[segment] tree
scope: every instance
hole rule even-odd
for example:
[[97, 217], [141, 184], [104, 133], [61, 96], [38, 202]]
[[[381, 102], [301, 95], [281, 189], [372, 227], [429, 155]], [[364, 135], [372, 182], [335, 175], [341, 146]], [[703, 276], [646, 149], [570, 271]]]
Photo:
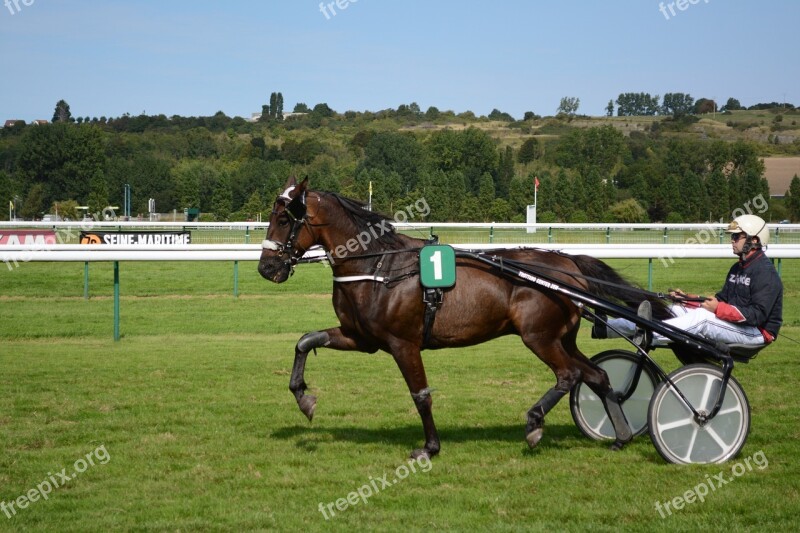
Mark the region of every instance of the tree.
[[27, 219], [40, 219], [46, 205], [48, 205], [45, 199], [45, 189], [43, 184], [37, 183], [31, 187], [24, 200], [22, 207], [19, 211], [19, 215]]
[[513, 122], [514, 118], [508, 113], [502, 112], [495, 108], [488, 116], [489, 120], [494, 120], [508, 122]]
[[658, 102], [659, 96], [652, 96], [648, 93], [641, 92], [639, 93], [621, 93], [616, 100], [618, 107], [618, 116], [651, 116], [657, 114], [660, 108]]
[[215, 188], [211, 201], [211, 206], [215, 216], [218, 221], [224, 221], [228, 219], [232, 209], [232, 194], [228, 176], [223, 174], [220, 178]]
[[788, 190], [785, 195], [785, 204], [788, 211], [789, 217], [791, 220], [796, 221], [800, 220], [800, 178], [796, 173], [792, 179]]
[[54, 202], [51, 209], [52, 213], [56, 214], [64, 220], [78, 220], [80, 215], [78, 211], [79, 204], [74, 200], [70, 199], [68, 200]]
[[440, 112], [438, 108], [434, 106], [430, 106], [426, 111], [425, 113], [425, 117], [429, 120], [435, 120], [440, 117]]
[[524, 141], [518, 153], [517, 159], [520, 164], [526, 164], [533, 161], [539, 157], [539, 141], [534, 137], [530, 137]]
[[620, 162], [625, 151], [625, 139], [622, 133], [611, 125], [585, 129], [576, 129], [563, 136], [557, 148], [556, 162], [564, 167], [577, 169], [581, 175], [586, 176], [591, 169], [597, 169], [602, 175], [609, 176]]
[[570, 116], [574, 116], [578, 109], [580, 105], [580, 99], [575, 97], [562, 97], [557, 111], [558, 114], [564, 114]]
[[663, 99], [662, 110], [662, 114], [666, 115], [670, 115], [674, 117], [680, 117], [692, 113], [694, 104], [694, 99], [689, 94], [681, 93], [666, 93]]
[[744, 109], [738, 99], [730, 97], [725, 104], [721, 110], [722, 111], [731, 111], [740, 110]]
[[283, 120], [283, 97], [281, 92], [278, 92], [276, 98], [275, 118], [278, 120]]
[[100, 172], [96, 172], [92, 177], [90, 181], [90, 190], [87, 201], [90, 213], [102, 213], [105, 208], [109, 205], [108, 201], [109, 197], [108, 184], [104, 175]]
[[507, 146], [504, 151], [499, 152], [499, 161], [496, 184], [496, 197], [501, 198], [507, 198], [511, 181], [514, 175], [514, 156], [512, 146]]
[[306, 113], [310, 112], [310, 110], [306, 104], [304, 103], [298, 103], [294, 106], [293, 111], [295, 113]]
[[523, 120], [526, 121], [534, 120], [539, 117], [533, 112], [531, 111], [525, 111]]
[[705, 114], [714, 112], [716, 109], [716, 102], [713, 100], [704, 98], [700, 98], [695, 102], [694, 107], [694, 114]]
[[272, 92], [270, 96], [269, 111], [269, 119], [275, 119], [277, 115], [278, 97], [276, 92]]
[[467, 180], [467, 190], [473, 194], [477, 194], [479, 190], [479, 184], [483, 174], [488, 173], [493, 176], [497, 174], [498, 160], [498, 153], [495, 146], [495, 142], [487, 132], [474, 127], [470, 127], [463, 131], [441, 130], [432, 134], [427, 143], [427, 150], [431, 167], [446, 172], [461, 171]]
[[259, 122], [266, 122], [269, 120], [270, 116], [270, 106], [268, 105], [262, 105], [262, 110], [261, 114], [259, 118]]
[[178, 204], [177, 208], [199, 208], [201, 204], [200, 201], [200, 188], [201, 176], [209, 173], [209, 171], [216, 173], [215, 169], [210, 169], [209, 164], [203, 161], [184, 159], [171, 169], [170, 173], [175, 184], [177, 200]]
[[610, 99], [606, 107], [606, 116], [608, 117], [612, 117], [614, 113], [614, 101]]
[[69, 105], [66, 101], [62, 99], [57, 102], [52, 120], [52, 122], [71, 122], [72, 118]]
[[411, 133], [381, 132], [372, 135], [365, 148], [364, 152], [365, 156], [359, 165], [357, 172], [363, 169], [377, 169], [386, 174], [393, 172], [399, 175], [403, 188], [411, 189], [415, 188], [418, 177], [424, 165], [425, 158], [423, 149], [416, 137]]
[[240, 210], [242, 217], [247, 220], [256, 220], [264, 209], [264, 206], [258, 191], [254, 191], [243, 205]]
[[648, 218], [645, 210], [634, 198], [629, 198], [629, 199], [613, 204], [609, 209], [615, 221], [619, 223], [648, 223]]
[[[4, 203], [10, 201], [13, 197], [15, 188], [10, 175], [5, 170], [0, 170], [0, 199]], [[8, 215], [8, 211], [3, 208], [0, 212], [0, 219], [5, 220]]]

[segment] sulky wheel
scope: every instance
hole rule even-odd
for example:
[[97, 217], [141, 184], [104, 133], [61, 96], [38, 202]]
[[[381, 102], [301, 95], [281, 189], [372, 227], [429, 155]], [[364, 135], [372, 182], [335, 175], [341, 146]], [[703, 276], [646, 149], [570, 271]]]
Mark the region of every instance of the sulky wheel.
[[[601, 400], [586, 384], [579, 382], [570, 392], [570, 408], [573, 419], [582, 433], [593, 440], [616, 439], [614, 429]], [[636, 388], [629, 398], [622, 403], [621, 407], [634, 436], [638, 436], [647, 430], [647, 417], [648, 407], [654, 390], [658, 382], [657, 375], [650, 365], [649, 361], [644, 361], [641, 373]], [[607, 372], [613, 390], [623, 395], [627, 393], [641, 359], [636, 353], [620, 350], [610, 350], [594, 356], [591, 360]]]
[[[750, 427], [750, 410], [747, 398], [739, 383], [731, 376], [726, 387], [723, 404], [715, 417], [705, 421], [697, 420], [690, 409], [667, 381], [662, 382], [656, 389], [649, 407], [648, 420], [651, 438], [658, 452], [669, 462], [681, 464], [703, 464], [724, 462], [737, 455], [745, 443]], [[724, 373], [720, 367], [704, 364], [694, 364], [678, 369], [668, 376], [699, 414], [704, 415], [712, 411], [717, 401]]]

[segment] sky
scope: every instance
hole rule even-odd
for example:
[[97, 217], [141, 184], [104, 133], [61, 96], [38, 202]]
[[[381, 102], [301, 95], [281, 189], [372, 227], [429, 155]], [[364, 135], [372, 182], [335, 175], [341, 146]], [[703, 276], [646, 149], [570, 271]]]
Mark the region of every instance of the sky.
[[496, 108], [520, 120], [527, 110], [540, 115], [554, 115], [563, 96], [580, 98], [579, 114], [603, 115], [608, 102], [624, 92], [645, 92], [655, 96], [677, 91], [723, 103], [732, 96], [746, 106], [761, 102], [789, 102], [800, 106], [800, 65], [797, 36], [800, 8], [799, 0], [557, 0], [297, 0], [69, 0], [0, 0], [0, 119], [51, 120], [57, 100], [66, 99], [74, 117], [116, 117], [125, 114], [208, 116], [222, 110], [226, 115], [248, 117], [262, 108], [272, 92], [282, 92], [286, 113], [299, 101], [311, 107], [324, 102], [337, 111], [376, 111], [416, 102], [424, 112], [428, 107], [486, 115]]

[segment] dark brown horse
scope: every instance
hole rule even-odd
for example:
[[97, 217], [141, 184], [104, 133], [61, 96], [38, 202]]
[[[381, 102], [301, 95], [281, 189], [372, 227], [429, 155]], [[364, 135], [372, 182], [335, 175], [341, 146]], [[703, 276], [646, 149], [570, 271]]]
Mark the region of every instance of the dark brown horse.
[[[396, 233], [387, 217], [365, 210], [362, 204], [336, 194], [308, 190], [308, 179], [298, 184], [292, 177], [275, 203], [258, 269], [263, 277], [278, 284], [287, 280], [299, 258], [313, 245], [321, 245], [329, 256], [334, 276], [333, 305], [341, 325], [304, 335], [297, 343], [290, 387], [302, 412], [312, 420], [317, 398], [305, 394], [304, 370], [308, 352], [319, 347], [373, 353], [381, 349], [391, 354], [403, 375], [422, 420], [425, 437], [424, 447], [413, 451], [411, 457], [432, 456], [440, 451], [440, 443], [432, 415], [432, 401], [420, 349], [469, 346], [508, 334], [519, 335], [525, 345], [553, 370], [557, 383], [527, 412], [526, 441], [534, 448], [542, 437], [545, 414], [580, 380], [587, 384], [602, 400], [616, 433], [615, 448], [620, 448], [633, 437], [605, 372], [586, 358], [575, 345], [582, 312], [568, 297], [500, 274], [489, 265], [467, 258], [457, 258], [457, 284], [443, 293], [443, 301], [425, 343], [423, 290], [419, 278], [419, 251], [426, 242]], [[633, 306], [635, 301], [622, 278], [602, 261], [586, 256], [571, 256], [540, 250], [503, 250], [491, 254], [551, 269], [553, 278]], [[615, 283], [610, 286], [596, 283], [598, 278]]]

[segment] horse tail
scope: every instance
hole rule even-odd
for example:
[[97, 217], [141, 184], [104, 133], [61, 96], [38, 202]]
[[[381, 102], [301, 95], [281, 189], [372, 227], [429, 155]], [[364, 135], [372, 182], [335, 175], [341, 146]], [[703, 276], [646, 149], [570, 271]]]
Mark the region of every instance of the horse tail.
[[631, 309], [636, 309], [642, 300], [648, 300], [651, 304], [654, 318], [663, 320], [673, 316], [667, 304], [661, 299], [639, 287], [622, 276], [606, 263], [596, 258], [586, 255], [570, 256], [582, 274], [588, 277], [589, 291], [600, 297], [621, 302]]

